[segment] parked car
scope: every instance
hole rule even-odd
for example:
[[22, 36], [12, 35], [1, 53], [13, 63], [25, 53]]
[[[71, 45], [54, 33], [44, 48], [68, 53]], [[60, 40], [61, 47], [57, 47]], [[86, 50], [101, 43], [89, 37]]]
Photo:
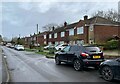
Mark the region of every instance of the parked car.
[[7, 43], [6, 46], [6, 47], [10, 47], [12, 44], [11, 43]]
[[38, 43], [39, 44], [35, 43], [34, 46], [36, 47], [40, 47], [40, 44]]
[[79, 45], [81, 46], [77, 45], [69, 45], [67, 46], [62, 50], [56, 53], [55, 54], [55, 61], [57, 65], [61, 64], [61, 62], [69, 63], [73, 64], [74, 68], [74, 69], [78, 71], [83, 69], [83, 67], [94, 66], [95, 68], [99, 68], [97, 67], [101, 64], [100, 63], [104, 61], [103, 52], [97, 47], [91, 46]]
[[15, 49], [18, 50], [24, 50], [24, 46], [22, 45], [15, 45]]
[[120, 58], [116, 58], [118, 59], [108, 60], [107, 60], [101, 63], [100, 65], [99, 72], [103, 79], [107, 80], [108, 81], [112, 81], [114, 79], [120, 80]]
[[14, 45], [11, 45], [10, 48], [14, 48]]
[[46, 45], [48, 46], [44, 46], [44, 48], [45, 50], [50, 49], [55, 47], [51, 45]]
[[60, 44], [56, 46], [55, 47], [56, 50], [61, 50], [67, 46], [69, 45], [67, 44]]

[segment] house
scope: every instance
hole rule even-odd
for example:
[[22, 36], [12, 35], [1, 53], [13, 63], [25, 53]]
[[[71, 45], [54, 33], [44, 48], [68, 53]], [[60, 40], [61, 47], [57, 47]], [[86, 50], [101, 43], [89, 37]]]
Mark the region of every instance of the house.
[[81, 20], [77, 22], [70, 24], [69, 25], [66, 21], [64, 24], [65, 25], [56, 29], [53, 26], [52, 31], [47, 31], [40, 33], [37, 35], [35, 35], [35, 34], [31, 36], [31, 40], [35, 42], [37, 41], [36, 37], [38, 37], [38, 43], [40, 43], [42, 45], [47, 44], [45, 45], [66, 43], [73, 44], [94, 44], [94, 43], [98, 44], [105, 43], [106, 41], [114, 36], [120, 37], [119, 32], [120, 34], [120, 27], [119, 22], [114, 22], [104, 18], [97, 16], [90, 18], [89, 19], [87, 15], [85, 15], [84, 18], [84, 20]]

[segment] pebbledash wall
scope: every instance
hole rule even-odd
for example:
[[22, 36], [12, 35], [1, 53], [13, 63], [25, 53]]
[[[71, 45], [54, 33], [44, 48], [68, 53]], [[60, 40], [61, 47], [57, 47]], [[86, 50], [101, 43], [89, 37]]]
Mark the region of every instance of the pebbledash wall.
[[76, 44], [86, 44], [101, 43], [105, 43], [108, 39], [113, 37], [115, 36], [120, 37], [119, 33], [120, 31], [120, 25], [119, 25], [120, 23], [118, 22], [111, 21], [104, 18], [98, 16], [94, 17], [88, 19], [88, 15], [84, 16], [84, 20], [81, 20], [77, 22], [71, 24], [67, 24], [67, 22], [64, 23], [64, 26], [56, 29], [55, 30], [54, 26], [52, 31], [47, 31], [40, 33], [37, 35], [36, 34], [32, 35], [29, 37], [25, 37], [24, 39], [26, 44], [28, 45], [32, 43], [32, 42], [37, 43], [37, 39], [40, 45], [57, 44], [63, 43]]

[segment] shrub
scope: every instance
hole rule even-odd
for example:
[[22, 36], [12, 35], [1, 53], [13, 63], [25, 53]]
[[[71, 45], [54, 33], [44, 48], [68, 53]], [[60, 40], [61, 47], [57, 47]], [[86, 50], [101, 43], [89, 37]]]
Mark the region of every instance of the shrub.
[[39, 47], [37, 47], [37, 49], [39, 52], [43, 52], [43, 47], [41, 46]]
[[118, 42], [120, 41], [116, 40], [109, 40], [111, 41], [106, 41], [108, 42], [104, 45], [104, 49], [109, 50], [118, 49]]
[[56, 50], [55, 48], [49, 48], [49, 54], [54, 54]]

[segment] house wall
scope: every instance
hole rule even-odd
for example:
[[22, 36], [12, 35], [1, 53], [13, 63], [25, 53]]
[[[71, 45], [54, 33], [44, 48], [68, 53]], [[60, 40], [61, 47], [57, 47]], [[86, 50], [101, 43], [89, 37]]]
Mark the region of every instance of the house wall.
[[105, 43], [108, 39], [113, 37], [115, 35], [119, 36], [117, 35], [119, 35], [118, 30], [118, 28], [120, 28], [120, 26], [118, 27], [119, 26], [111, 26], [105, 25], [107, 26], [103, 25], [95, 25], [94, 28], [94, 35], [95, 43]]

